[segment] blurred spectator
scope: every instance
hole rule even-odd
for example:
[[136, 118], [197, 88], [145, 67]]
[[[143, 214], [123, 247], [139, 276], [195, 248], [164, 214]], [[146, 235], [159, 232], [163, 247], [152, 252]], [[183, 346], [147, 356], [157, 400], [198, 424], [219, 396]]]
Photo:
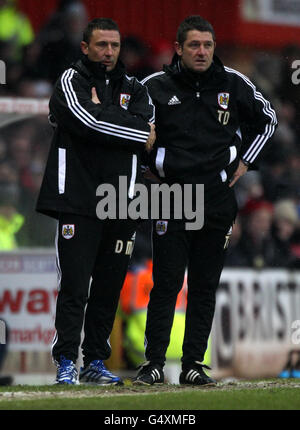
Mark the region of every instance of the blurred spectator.
[[293, 255], [291, 246], [293, 238], [299, 223], [299, 219], [296, 205], [293, 200], [281, 200], [274, 205], [273, 237], [275, 241], [275, 253], [273, 263], [273, 267], [280, 267], [291, 268], [297, 266], [297, 257]]
[[264, 194], [264, 189], [261, 178], [261, 175], [259, 171], [250, 171], [246, 173], [248, 174], [240, 178], [238, 182], [236, 183], [235, 188], [238, 204], [240, 208], [244, 206], [248, 200], [257, 199], [261, 199]]
[[275, 53], [259, 51], [255, 53], [253, 60], [254, 67], [251, 74], [251, 78], [257, 87], [265, 94], [275, 107], [277, 114], [277, 109], [279, 102], [278, 88], [277, 87], [280, 79], [281, 67], [281, 58]]
[[45, 217], [35, 211], [36, 201], [43, 177], [45, 161], [39, 157], [39, 153], [36, 153], [30, 165], [31, 183], [31, 187], [24, 191], [21, 196], [19, 202], [19, 207], [22, 214], [24, 214], [25, 218], [24, 226], [17, 236], [20, 246], [29, 247], [46, 247], [53, 246], [53, 241], [55, 237], [56, 229], [57, 224], [55, 220], [47, 217]]
[[288, 196], [300, 202], [300, 146], [291, 151], [290, 151], [288, 159], [287, 168], [287, 179], [289, 183], [290, 192]]
[[240, 251], [240, 247], [242, 235], [242, 227], [240, 219], [238, 215], [232, 228], [232, 233], [230, 237], [229, 245], [225, 259], [225, 267], [239, 267], [247, 265], [245, 259], [243, 255]]
[[16, 239], [16, 235], [22, 227], [24, 223], [24, 218], [17, 210], [17, 205], [19, 194], [19, 190], [16, 184], [4, 182], [5, 183], [0, 183], [0, 250], [3, 251], [9, 250], [10, 251], [18, 247], [18, 244]]
[[152, 67], [153, 67], [154, 71], [160, 71], [163, 69], [163, 65], [167, 65], [171, 63], [173, 56], [175, 52], [173, 45], [169, 41], [162, 39], [152, 43], [151, 48], [151, 54], [152, 54], [150, 62]]
[[150, 53], [149, 49], [143, 41], [139, 38], [135, 36], [127, 36], [122, 40], [120, 58], [124, 64], [128, 75], [131, 76], [135, 76], [139, 80], [141, 80], [155, 71], [153, 67], [150, 64]]
[[[5, 214], [12, 213], [12, 205], [16, 213], [20, 214], [23, 218], [22, 226], [13, 235], [15, 246], [29, 247], [33, 246], [44, 247], [52, 246], [55, 235], [56, 225], [54, 221], [35, 212], [35, 205], [43, 174], [45, 163], [49, 148], [49, 139], [52, 132], [49, 126], [46, 118], [35, 117], [34, 119], [19, 123], [17, 129], [13, 124], [3, 130], [3, 140], [0, 140], [0, 183], [6, 185], [0, 188], [0, 201], [2, 201], [2, 210]], [[15, 193], [13, 203], [9, 210], [4, 202], [7, 201], [8, 192], [12, 193], [13, 189]], [[11, 228], [12, 224], [6, 217], [2, 223], [8, 231]]]
[[69, 67], [81, 54], [80, 47], [83, 31], [88, 21], [88, 15], [85, 5], [79, 0], [61, 0], [56, 11], [41, 30], [37, 36], [37, 40], [38, 46], [34, 46], [32, 50], [28, 54], [26, 75], [40, 78], [48, 80], [53, 84], [56, 80], [62, 71]]
[[292, 267], [299, 270], [300, 268], [300, 228], [298, 227], [293, 236], [291, 239], [291, 251], [292, 255], [294, 258], [293, 262]]
[[1, 94], [5, 94], [13, 92], [17, 83], [22, 75], [22, 61], [24, 53], [26, 47], [30, 45], [34, 39], [34, 33], [29, 19], [17, 9], [17, 0], [0, 0], [0, 59], [4, 61], [6, 66], [6, 85], [0, 85], [0, 90]]
[[18, 174], [11, 161], [12, 160], [6, 159], [4, 159], [0, 161], [0, 183], [17, 184], [18, 184]]
[[18, 130], [17, 134], [12, 137], [10, 144], [10, 155], [11, 159], [15, 166], [19, 174], [20, 185], [24, 189], [30, 189], [33, 187], [31, 170], [30, 167], [32, 157], [31, 136], [31, 132], [30, 128], [26, 130], [26, 128], [21, 128], [23, 129]]
[[[31, 43], [34, 38], [34, 33], [29, 19], [17, 9], [17, 0], [0, 0], [0, 41], [7, 49], [5, 49], [6, 55], [0, 58], [7, 62], [12, 61], [21, 61], [23, 48]], [[3, 54], [4, 47], [2, 51]]]
[[36, 98], [49, 98], [52, 91], [52, 85], [47, 80], [39, 79], [26, 79], [24, 76], [19, 82], [16, 88], [19, 97]]
[[18, 186], [18, 175], [12, 163], [8, 160], [2, 160], [0, 163], [0, 251], [7, 250], [11, 250], [17, 248], [18, 245], [16, 236], [24, 224], [24, 219], [22, 215], [18, 213], [17, 207], [20, 195], [20, 190]]
[[268, 153], [268, 157], [267, 162], [261, 167], [260, 171], [262, 183], [264, 191], [264, 197], [269, 201], [273, 202], [279, 199], [284, 198], [290, 195], [290, 184], [288, 178], [288, 161], [289, 153], [283, 149], [279, 142], [274, 141], [272, 144], [272, 147]]
[[38, 36], [39, 40], [54, 41], [59, 37], [59, 33], [61, 33], [65, 27], [64, 19], [69, 16], [75, 15], [75, 18], [73, 22], [73, 26], [71, 29], [75, 31], [75, 35], [79, 33], [80, 29], [76, 28], [77, 26], [81, 27], [81, 21], [78, 16], [80, 13], [83, 15], [82, 19], [87, 19], [87, 11], [82, 1], [80, 0], [59, 0], [57, 8], [51, 16], [43, 27]]
[[297, 144], [297, 139], [295, 131], [292, 126], [294, 122], [296, 113], [295, 107], [291, 102], [285, 101], [280, 104], [277, 108], [278, 125], [274, 139], [276, 141], [286, 150], [292, 150], [294, 145]]
[[275, 250], [275, 244], [271, 234], [273, 211], [273, 207], [271, 203], [262, 199], [257, 200], [249, 200], [241, 211], [242, 223], [242, 232], [240, 238], [234, 248], [236, 249], [229, 251], [237, 257], [234, 264], [238, 266], [249, 267], [260, 269], [265, 267], [269, 267], [273, 265]]
[[299, 267], [299, 258], [293, 249], [293, 244], [296, 245], [295, 236], [299, 223], [299, 218], [296, 203], [290, 199], [280, 200], [273, 205], [269, 202], [263, 199], [253, 199], [248, 201], [241, 211], [242, 223], [239, 216], [234, 225], [226, 259], [226, 266], [233, 267], [249, 267], [260, 269], [268, 267], [285, 268], [292, 268]]
[[[28, 121], [18, 128], [17, 133], [12, 135], [10, 139], [10, 149], [11, 159], [18, 173], [19, 185], [21, 191], [18, 203], [18, 208], [20, 212], [24, 217], [24, 226], [18, 233], [17, 238], [20, 246], [27, 247], [35, 246], [39, 247], [52, 246], [55, 235], [56, 225], [55, 221], [36, 213], [35, 206], [44, 171], [45, 162], [49, 148], [49, 140], [52, 130], [47, 134], [43, 128], [50, 129], [46, 120], [36, 119]], [[48, 138], [48, 144], [43, 140]]]
[[5, 159], [7, 155], [7, 147], [6, 143], [4, 139], [0, 137], [0, 162], [5, 160]]

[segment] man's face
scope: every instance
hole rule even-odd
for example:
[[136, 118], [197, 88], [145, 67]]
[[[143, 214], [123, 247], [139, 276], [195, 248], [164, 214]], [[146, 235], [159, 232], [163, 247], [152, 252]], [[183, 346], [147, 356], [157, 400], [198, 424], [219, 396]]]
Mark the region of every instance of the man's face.
[[89, 60], [95, 62], [99, 62], [105, 65], [108, 72], [114, 69], [116, 65], [119, 56], [120, 50], [120, 35], [118, 31], [114, 30], [103, 30], [97, 29], [93, 31], [89, 44], [83, 41], [81, 43], [81, 48], [83, 53], [88, 56]]
[[192, 71], [200, 73], [206, 71], [210, 66], [212, 62], [215, 48], [215, 44], [216, 45], [210, 32], [203, 32], [196, 30], [191, 30], [187, 32], [186, 39], [183, 44], [183, 46], [176, 42], [175, 47], [177, 53], [181, 58], [181, 62], [182, 66]]

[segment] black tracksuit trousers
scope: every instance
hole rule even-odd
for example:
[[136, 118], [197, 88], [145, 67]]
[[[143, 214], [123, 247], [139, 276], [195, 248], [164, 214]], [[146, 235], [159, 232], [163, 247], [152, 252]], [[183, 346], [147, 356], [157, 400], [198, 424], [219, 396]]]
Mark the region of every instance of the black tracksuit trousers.
[[[118, 304], [120, 292], [127, 272], [128, 265], [134, 242], [133, 236], [136, 228], [136, 223], [131, 220], [101, 220], [65, 213], [60, 215], [56, 245], [57, 249], [57, 263], [59, 279], [59, 291], [57, 299], [55, 324], [56, 334], [53, 342], [52, 355], [55, 361], [62, 355], [75, 362], [78, 356], [78, 350], [80, 345], [82, 328], [84, 322], [84, 338], [82, 346], [85, 367], [91, 361], [97, 359], [107, 360], [112, 352], [109, 341]], [[74, 235], [67, 234], [63, 235], [63, 230], [68, 232], [73, 231]]]
[[184, 277], [187, 269], [187, 278], [188, 290], [185, 329], [183, 344], [182, 363], [182, 368], [189, 368], [190, 364], [196, 361], [203, 361], [212, 325], [215, 307], [216, 292], [223, 267], [228, 240], [228, 231], [234, 220], [236, 211], [234, 202], [233, 207], [220, 221], [210, 223], [207, 219], [202, 229], [195, 231], [185, 230], [183, 224], [173, 220], [168, 222], [167, 231], [159, 235], [156, 231], [156, 221], [153, 222], [153, 278], [154, 284], [150, 294], [150, 298], [148, 306], [145, 339], [146, 348], [145, 353], [146, 359], [155, 364], [164, 365], [166, 353], [169, 343], [177, 296], [183, 285]]

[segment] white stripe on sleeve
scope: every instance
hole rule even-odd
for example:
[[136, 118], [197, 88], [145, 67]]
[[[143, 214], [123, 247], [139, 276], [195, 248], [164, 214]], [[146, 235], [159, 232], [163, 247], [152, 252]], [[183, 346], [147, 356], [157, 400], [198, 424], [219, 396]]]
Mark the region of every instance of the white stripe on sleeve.
[[63, 194], [65, 191], [66, 168], [66, 149], [62, 148], [58, 148], [58, 184], [59, 194]]
[[269, 138], [273, 135], [277, 122], [276, 113], [272, 108], [269, 101], [264, 98], [262, 94], [258, 91], [253, 83], [246, 76], [239, 72], [235, 70], [225, 66], [225, 70], [230, 73], [234, 73], [243, 79], [252, 89], [254, 94], [254, 98], [262, 102], [264, 114], [270, 118], [270, 122], [266, 126], [263, 134], [257, 136], [254, 140], [245, 154], [244, 153], [243, 159], [251, 163], [253, 162], [260, 152]]
[[156, 163], [156, 168], [159, 173], [160, 177], [165, 177], [165, 173], [163, 169], [163, 165], [165, 156], [165, 148], [163, 147], [159, 147], [157, 151], [156, 160], [155, 165]]
[[134, 191], [136, 178], [137, 170], [137, 156], [138, 155], [134, 154], [132, 156], [132, 172], [131, 177], [130, 184], [128, 192], [128, 197], [131, 199], [133, 199], [134, 195]]

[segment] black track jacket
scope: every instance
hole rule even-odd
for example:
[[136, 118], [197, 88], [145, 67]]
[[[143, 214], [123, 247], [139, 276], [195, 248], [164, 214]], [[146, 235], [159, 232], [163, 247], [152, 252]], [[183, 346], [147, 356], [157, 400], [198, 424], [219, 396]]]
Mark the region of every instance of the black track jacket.
[[220, 60], [215, 56], [210, 69], [200, 75], [181, 68], [179, 57], [175, 54], [171, 66], [165, 66], [163, 71], [149, 76], [142, 81], [148, 88], [150, 95], [155, 106], [155, 121], [157, 138], [148, 162], [151, 170], [160, 177], [163, 182], [200, 183], [208, 184], [212, 181], [221, 181], [227, 184], [236, 169], [241, 158], [253, 165], [261, 158], [268, 140], [273, 134], [277, 124], [275, 111], [270, 104], [247, 77], [232, 68], [224, 67]]
[[[154, 108], [146, 88], [133, 77], [128, 77], [120, 61], [111, 73], [105, 73], [105, 67], [98, 63], [93, 63], [85, 57], [64, 72], [57, 82], [49, 104], [51, 121], [57, 124], [54, 134], [43, 180], [37, 204], [37, 211], [56, 217], [60, 211], [95, 217], [97, 204], [96, 189], [100, 184], [113, 184], [118, 193], [119, 176], [126, 176], [128, 197], [133, 198], [134, 184], [142, 179], [140, 168], [140, 157], [150, 132], [149, 120], [153, 122]], [[91, 90], [95, 85], [101, 104], [94, 104], [91, 100]]]

